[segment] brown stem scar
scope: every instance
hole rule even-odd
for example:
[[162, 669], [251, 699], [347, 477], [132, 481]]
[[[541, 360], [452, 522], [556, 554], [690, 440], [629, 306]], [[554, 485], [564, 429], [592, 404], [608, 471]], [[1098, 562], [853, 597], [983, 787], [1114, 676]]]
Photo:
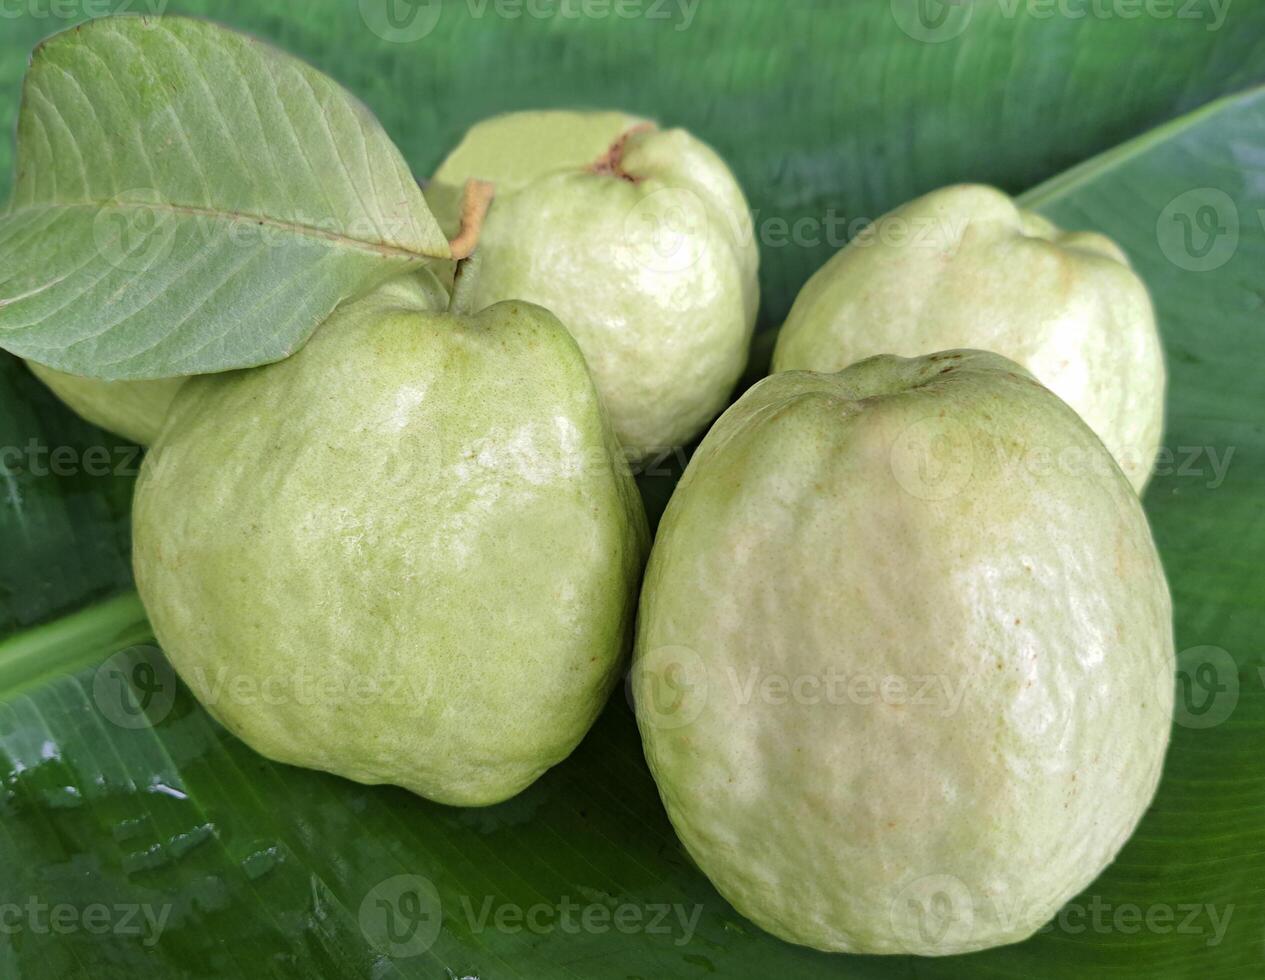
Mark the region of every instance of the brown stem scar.
[[620, 135], [605, 153], [590, 165], [590, 171], [599, 175], [614, 176], [635, 183], [640, 179], [622, 169], [622, 160], [628, 141], [635, 135], [645, 132], [658, 130], [656, 124], [649, 122], [642, 122], [630, 128]]
[[452, 258], [459, 260], [468, 258], [476, 248], [480, 238], [482, 227], [495, 194], [495, 186], [490, 182], [471, 179], [465, 183], [462, 201], [460, 232], [449, 243]]

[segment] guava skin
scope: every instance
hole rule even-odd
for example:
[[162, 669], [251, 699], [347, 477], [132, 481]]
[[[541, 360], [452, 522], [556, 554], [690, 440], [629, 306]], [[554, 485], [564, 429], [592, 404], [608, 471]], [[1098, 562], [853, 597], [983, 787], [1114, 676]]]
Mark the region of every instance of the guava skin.
[[171, 403], [184, 381], [184, 377], [150, 381], [130, 381], [112, 382], [68, 374], [28, 360], [27, 365], [34, 375], [74, 412], [91, 423], [143, 446], [151, 446], [160, 432]]
[[[588, 167], [606, 152], [625, 133], [637, 127], [651, 124], [649, 120], [620, 111], [588, 111], [545, 110], [517, 112], [496, 116], [472, 126], [460, 143], [443, 162], [434, 175], [436, 184], [452, 186], [459, 190], [466, 179], [473, 177], [493, 182], [499, 194], [508, 194], [521, 189], [536, 179], [559, 170], [573, 170]], [[436, 214], [442, 228], [450, 237], [456, 233], [455, 213], [446, 210], [444, 214]]]
[[229, 730], [271, 759], [329, 771], [363, 783], [393, 783], [443, 803], [478, 807], [512, 797], [572, 751], [603, 707], [630, 644], [637, 586], [649, 540], [644, 511], [577, 346], [554, 316], [528, 303], [504, 303], [470, 317], [437, 312], [424, 294], [408, 301], [398, 285], [341, 310], [294, 356], [265, 368], [192, 379], [177, 397], [169, 423], [144, 464], [135, 495], [134, 560], [137, 585], [160, 643], [194, 694]]
[[1062, 231], [1042, 216], [1019, 209], [1007, 195], [987, 186], [966, 185], [943, 188], [899, 207], [833, 257], [804, 287], [779, 335], [772, 370], [836, 371], [881, 352], [909, 357], [957, 347], [988, 349], [1020, 363], [1079, 413], [1111, 451], [1139, 494], [1150, 477], [1162, 435], [1166, 371], [1154, 313], [1147, 289], [1115, 242], [1096, 233]]
[[667, 509], [649, 560], [640, 606], [632, 688], [645, 752], [671, 821], [690, 854], [727, 900], [759, 926], [786, 940], [828, 951], [945, 955], [1020, 941], [1033, 933], [1110, 863], [1135, 827], [1156, 790], [1169, 735], [1175, 670], [1169, 592], [1143, 511], [1126, 478], [1082, 419], [1017, 365], [990, 352], [957, 351], [910, 359], [876, 356], [835, 375], [786, 371], [750, 389], [709, 431]]
[[687, 444], [722, 410], [746, 364], [758, 306], [758, 256], [747, 203], [733, 175], [713, 150], [683, 130], [658, 131], [653, 125], [619, 113], [516, 113], [477, 126], [438, 171], [427, 198], [449, 228], [453, 223], [444, 188], [456, 188], [469, 176], [496, 181], [497, 193], [479, 239], [480, 272], [470, 296], [476, 308], [515, 297], [552, 309], [578, 340], [627, 454], [634, 460]]

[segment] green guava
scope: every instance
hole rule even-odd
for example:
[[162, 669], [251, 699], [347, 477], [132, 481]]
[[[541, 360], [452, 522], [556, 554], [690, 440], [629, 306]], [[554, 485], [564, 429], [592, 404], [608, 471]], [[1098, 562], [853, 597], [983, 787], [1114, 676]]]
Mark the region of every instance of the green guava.
[[595, 719], [617, 678], [628, 647], [648, 532], [639, 496], [575, 341], [549, 312], [525, 302], [504, 302], [474, 315], [444, 312], [445, 294], [400, 282], [338, 311], [296, 355], [268, 367], [190, 379], [177, 397], [167, 426], [145, 461], [136, 491], [133, 555], [137, 585], [160, 643], [193, 693], [230, 731], [271, 759], [329, 771], [365, 783], [392, 783], [450, 805], [488, 805], [514, 795], [571, 752]]
[[150, 381], [132, 381], [112, 382], [68, 374], [28, 360], [29, 369], [65, 404], [84, 419], [100, 427], [144, 446], [151, 445], [158, 436], [173, 398], [184, 381], [184, 377]]
[[1169, 591], [1144, 513], [1124, 474], [1078, 415], [1019, 366], [991, 352], [952, 351], [911, 359], [877, 356], [836, 374], [778, 373], [751, 388], [709, 431], [665, 513], [646, 572], [632, 679], [637, 717], [647, 757], [669, 816], [686, 848], [724, 897], [755, 923], [785, 940], [831, 951], [936, 955], [967, 952], [1025, 939], [1098, 875], [1129, 837], [1154, 794], [1169, 737], [1175, 670]]
[[576, 337], [613, 419], [617, 435], [631, 458], [642, 458], [687, 444], [724, 406], [747, 361], [758, 304], [757, 253], [747, 201], [729, 169], [714, 151], [682, 129], [660, 131], [652, 124], [621, 113], [534, 112], [502, 116], [477, 125], [438, 170], [426, 195], [446, 231], [456, 227], [456, 192], [467, 178], [486, 178], [497, 185], [497, 195], [479, 238], [480, 274], [470, 296], [475, 308], [512, 298], [538, 303], [554, 312]]
[[943, 188], [908, 203], [879, 219], [818, 271], [801, 291], [779, 336], [773, 360], [774, 371], [801, 369], [832, 372], [879, 353], [913, 356], [958, 347], [990, 349], [1020, 363], [1081, 415], [1113, 454], [1139, 493], [1151, 474], [1163, 429], [1165, 367], [1154, 314], [1147, 289], [1115, 242], [1100, 234], [1063, 231], [1040, 215], [1017, 208], [1008, 196], [991, 187], [968, 185]]

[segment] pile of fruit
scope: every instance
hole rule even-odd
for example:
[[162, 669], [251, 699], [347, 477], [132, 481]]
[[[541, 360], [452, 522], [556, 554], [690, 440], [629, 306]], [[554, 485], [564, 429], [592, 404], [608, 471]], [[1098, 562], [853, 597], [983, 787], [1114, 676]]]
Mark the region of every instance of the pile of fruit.
[[[517, 794], [576, 748], [627, 669], [648, 763], [686, 850], [736, 909], [775, 935], [824, 950], [947, 954], [1018, 941], [1034, 932], [1114, 858], [1147, 807], [1160, 776], [1172, 712], [1173, 652], [1169, 590], [1139, 500], [1162, 436], [1164, 368], [1148, 292], [1116, 244], [1096, 234], [1063, 231], [986, 186], [945, 187], [878, 219], [807, 282], [779, 335], [770, 374], [729, 404], [747, 364], [759, 304], [758, 246], [745, 196], [723, 160], [694, 135], [618, 112], [541, 111], [506, 115], [475, 125], [423, 189], [364, 107], [310, 67], [243, 36], [195, 20], [108, 18], [55, 38], [38, 51], [25, 87], [15, 202], [0, 221], [0, 264], [9, 269], [0, 340], [84, 418], [151, 446], [135, 493], [134, 560], [137, 585], [163, 648], [190, 689], [227, 728], [267, 757], [464, 806], [490, 805]], [[632, 469], [702, 436], [652, 541]], [[919, 896], [948, 888], [967, 908], [946, 935], [919, 929]], [[304, 678], [314, 698], [234, 699], [218, 679], [222, 670], [260, 690]], [[228, 78], [240, 97], [220, 97], [206, 82], [209, 65]], [[110, 86], [76, 83], [106, 64]]]

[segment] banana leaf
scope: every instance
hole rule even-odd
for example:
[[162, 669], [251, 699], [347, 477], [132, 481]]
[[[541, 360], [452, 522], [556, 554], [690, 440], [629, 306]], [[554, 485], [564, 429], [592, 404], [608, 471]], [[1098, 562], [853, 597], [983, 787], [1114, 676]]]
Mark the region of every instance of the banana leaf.
[[[1066, 226], [1100, 230], [1120, 240], [1154, 294], [1171, 377], [1164, 452], [1145, 502], [1172, 586], [1179, 657], [1173, 739], [1158, 797], [1120, 858], [1030, 941], [970, 956], [926, 959], [824, 955], [772, 939], [734, 913], [680, 849], [646, 769], [626, 696], [620, 691], [576, 754], [514, 800], [479, 811], [442, 807], [389, 787], [371, 788], [266, 761], [230, 736], [193, 701], [156, 647], [130, 583], [128, 509], [139, 452], [73, 417], [11, 356], [0, 368], [0, 977], [568, 977], [572, 978], [990, 976], [1218, 977], [1260, 974], [1265, 882], [1265, 660], [1259, 640], [1265, 605], [1265, 330], [1265, 91], [1265, 4], [1097, 4], [891, 2], [556, 4], [208, 0], [164, 5], [258, 33], [334, 76], [371, 105], [418, 175], [425, 175], [468, 124], [490, 113], [532, 106], [614, 105], [694, 129], [728, 157], [749, 193], [761, 235], [764, 296], [753, 376], [798, 287], [841, 243], [829, 240], [827, 215], [863, 220], [936, 185], [962, 179], [994, 181]], [[5, 19], [0, 44], [0, 111], [11, 122], [30, 47], [79, 17], [146, 5], [30, 2]], [[681, 461], [641, 480], [651, 512], [662, 509]], [[12, 186], [10, 146], [0, 146], [0, 191]]]

